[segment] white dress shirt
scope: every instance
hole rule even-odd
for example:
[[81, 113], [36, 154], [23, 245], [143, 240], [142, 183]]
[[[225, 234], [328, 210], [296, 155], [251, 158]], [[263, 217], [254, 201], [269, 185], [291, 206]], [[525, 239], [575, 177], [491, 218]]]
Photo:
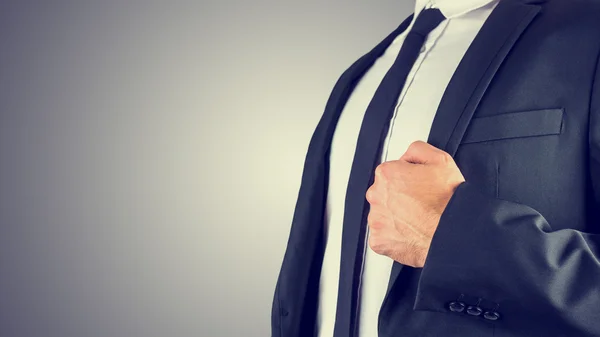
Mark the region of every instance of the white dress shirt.
[[[460, 61], [487, 18], [499, 0], [416, 0], [413, 21], [404, 33], [400, 34], [359, 81], [344, 107], [336, 127], [331, 145], [329, 183], [325, 215], [326, 233], [326, 245], [320, 281], [318, 314], [317, 319], [319, 337], [332, 337], [334, 329], [340, 267], [342, 233], [345, 195], [362, 120], [368, 105], [382, 79], [393, 63], [407, 34], [421, 10], [425, 8], [439, 8], [447, 19], [429, 34], [400, 94], [383, 147], [379, 163], [400, 158], [412, 142], [418, 140], [427, 141], [432, 123], [443, 94]], [[365, 252], [362, 269], [359, 314], [359, 337], [377, 337], [378, 315], [388, 286], [393, 260], [372, 251], [365, 240]]]

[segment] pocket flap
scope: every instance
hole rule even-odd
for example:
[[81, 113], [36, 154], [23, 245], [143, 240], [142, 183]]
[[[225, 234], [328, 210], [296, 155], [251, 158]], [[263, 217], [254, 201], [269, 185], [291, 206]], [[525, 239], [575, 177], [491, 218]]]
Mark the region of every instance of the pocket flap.
[[563, 111], [561, 107], [556, 109], [549, 109], [525, 111], [473, 118], [470, 123], [462, 140], [461, 144], [513, 138], [560, 134], [562, 129]]

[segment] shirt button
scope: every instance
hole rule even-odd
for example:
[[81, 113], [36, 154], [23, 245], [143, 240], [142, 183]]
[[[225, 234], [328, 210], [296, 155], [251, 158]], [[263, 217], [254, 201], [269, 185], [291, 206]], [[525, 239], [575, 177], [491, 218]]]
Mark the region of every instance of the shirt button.
[[424, 53], [426, 51], [426, 47], [427, 46], [423, 45], [420, 50], [420, 53]]

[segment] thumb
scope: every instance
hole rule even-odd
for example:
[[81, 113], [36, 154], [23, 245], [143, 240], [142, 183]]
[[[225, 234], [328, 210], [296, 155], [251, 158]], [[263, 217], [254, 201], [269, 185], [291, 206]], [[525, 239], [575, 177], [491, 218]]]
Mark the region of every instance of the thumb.
[[419, 140], [411, 143], [407, 150], [400, 158], [400, 160], [410, 163], [417, 164], [431, 164], [442, 163], [445, 161], [447, 153], [425, 142]]

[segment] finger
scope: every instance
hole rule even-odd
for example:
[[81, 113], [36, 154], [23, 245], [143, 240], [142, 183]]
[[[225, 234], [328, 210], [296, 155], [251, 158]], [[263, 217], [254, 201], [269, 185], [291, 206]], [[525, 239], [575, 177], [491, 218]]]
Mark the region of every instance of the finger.
[[371, 230], [379, 230], [383, 229], [389, 225], [393, 223], [391, 215], [385, 206], [381, 205], [370, 205], [368, 214], [367, 219], [367, 223]]
[[421, 141], [415, 141], [409, 146], [407, 150], [400, 158], [401, 161], [403, 161], [414, 164], [431, 164], [442, 163], [446, 161], [449, 154], [425, 142]]

